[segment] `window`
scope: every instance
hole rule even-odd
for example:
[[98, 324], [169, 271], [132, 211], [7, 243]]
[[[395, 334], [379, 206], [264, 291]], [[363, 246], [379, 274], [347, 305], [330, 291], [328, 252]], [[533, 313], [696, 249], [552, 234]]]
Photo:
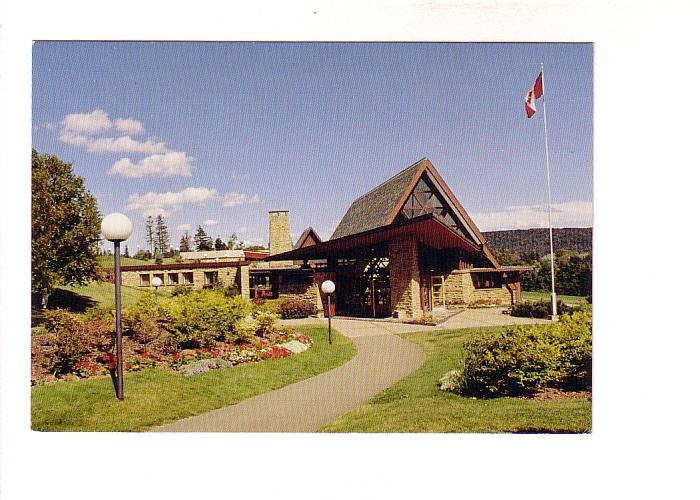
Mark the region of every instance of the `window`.
[[299, 272], [289, 272], [282, 274], [282, 282], [286, 284], [309, 284], [309, 285], [313, 283], [313, 276], [311, 273]]
[[194, 283], [193, 276], [193, 272], [183, 272], [182, 275], [183, 279], [183, 283], [187, 285], [191, 285]]
[[492, 288], [500, 288], [502, 285], [502, 278], [500, 273], [495, 272], [493, 273], [473, 273], [471, 274], [474, 286], [475, 289]]
[[140, 282], [140, 286], [150, 286], [150, 275], [148, 274], [139, 274]]
[[218, 283], [218, 271], [213, 271], [209, 272], [204, 272], [204, 286], [207, 287], [211, 287], [217, 283]]
[[168, 285], [177, 285], [179, 282], [179, 277], [178, 273], [168, 273]]

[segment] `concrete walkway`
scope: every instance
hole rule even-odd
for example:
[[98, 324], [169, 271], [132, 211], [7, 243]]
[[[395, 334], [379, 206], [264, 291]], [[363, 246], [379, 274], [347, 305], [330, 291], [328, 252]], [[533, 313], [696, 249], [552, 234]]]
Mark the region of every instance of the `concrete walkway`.
[[[155, 432], [313, 432], [348, 412], [420, 367], [425, 359], [425, 354], [419, 346], [393, 335], [385, 323], [339, 319], [333, 319], [333, 328], [351, 339], [358, 351], [355, 357], [339, 367], [316, 376], [243, 401], [235, 405], [219, 409], [154, 428]], [[303, 320], [311, 324], [325, 324], [321, 319]]]

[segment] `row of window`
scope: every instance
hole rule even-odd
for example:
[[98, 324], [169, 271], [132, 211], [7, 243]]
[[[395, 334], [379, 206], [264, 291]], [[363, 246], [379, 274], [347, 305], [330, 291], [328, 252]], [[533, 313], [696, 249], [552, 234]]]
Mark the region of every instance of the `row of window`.
[[[173, 286], [180, 284], [189, 285], [194, 285], [194, 272], [184, 272], [180, 273], [176, 272], [169, 272], [167, 273], [143, 273], [139, 274], [140, 286], [151, 286], [154, 278], [159, 278], [164, 285]], [[205, 286], [215, 284], [219, 282], [218, 271], [210, 271], [208, 272], [204, 272], [204, 282]]]

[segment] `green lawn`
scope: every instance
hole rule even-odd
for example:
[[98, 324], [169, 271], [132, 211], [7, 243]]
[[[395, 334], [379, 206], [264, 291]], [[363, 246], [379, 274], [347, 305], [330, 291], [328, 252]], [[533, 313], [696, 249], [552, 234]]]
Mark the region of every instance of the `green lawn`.
[[[57, 288], [49, 300], [49, 307], [60, 307], [67, 308], [76, 312], [81, 312], [92, 306], [114, 307], [115, 295], [114, 285], [111, 283], [93, 281], [86, 285], [82, 286], [65, 286]], [[122, 307], [125, 308], [132, 306], [137, 302], [144, 291], [122, 285], [121, 292]]]
[[[120, 266], [137, 265], [143, 265], [156, 264], [155, 259], [145, 260], [137, 259], [130, 257], [120, 256]], [[97, 257], [100, 267], [110, 268], [110, 269], [114, 267], [114, 255], [102, 255]], [[178, 262], [178, 258], [174, 257], [164, 258], [162, 260], [162, 264]]]
[[125, 400], [117, 401], [111, 378], [87, 379], [33, 387], [31, 395], [32, 429], [44, 431], [136, 431], [226, 406], [313, 376], [331, 369], [351, 359], [357, 351], [347, 338], [334, 334], [331, 347], [327, 343], [327, 331], [322, 327], [299, 327], [298, 330], [312, 337], [315, 344], [305, 352], [284, 358], [211, 371], [200, 375], [185, 377], [169, 370], [155, 368], [125, 374], [124, 385]]
[[469, 399], [439, 390], [438, 380], [447, 371], [460, 366], [461, 346], [467, 335], [484, 335], [496, 333], [499, 328], [401, 334], [401, 336], [422, 346], [426, 352], [426, 361], [421, 368], [355, 410], [325, 427], [323, 432], [560, 432], [589, 432], [591, 428], [591, 404], [590, 400], [536, 401], [511, 398], [502, 398], [487, 400]]
[[[523, 300], [531, 301], [533, 302], [537, 301], [550, 300], [550, 292], [544, 292], [522, 291], [521, 294]], [[569, 295], [557, 295], [558, 299], [565, 303], [573, 305], [577, 305], [590, 306], [586, 297]]]

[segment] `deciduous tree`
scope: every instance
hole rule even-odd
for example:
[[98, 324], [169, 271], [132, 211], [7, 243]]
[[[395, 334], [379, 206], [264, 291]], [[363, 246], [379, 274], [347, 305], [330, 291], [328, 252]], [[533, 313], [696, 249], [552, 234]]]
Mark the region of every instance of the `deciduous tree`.
[[96, 200], [85, 187], [83, 179], [73, 173], [71, 164], [62, 161], [57, 157], [32, 150], [32, 253], [31, 257], [32, 269], [32, 292], [40, 294], [42, 308], [46, 307], [50, 295], [57, 286], [72, 284], [84, 284], [97, 278], [98, 264], [95, 244], [100, 238], [100, 215], [97, 208]]

